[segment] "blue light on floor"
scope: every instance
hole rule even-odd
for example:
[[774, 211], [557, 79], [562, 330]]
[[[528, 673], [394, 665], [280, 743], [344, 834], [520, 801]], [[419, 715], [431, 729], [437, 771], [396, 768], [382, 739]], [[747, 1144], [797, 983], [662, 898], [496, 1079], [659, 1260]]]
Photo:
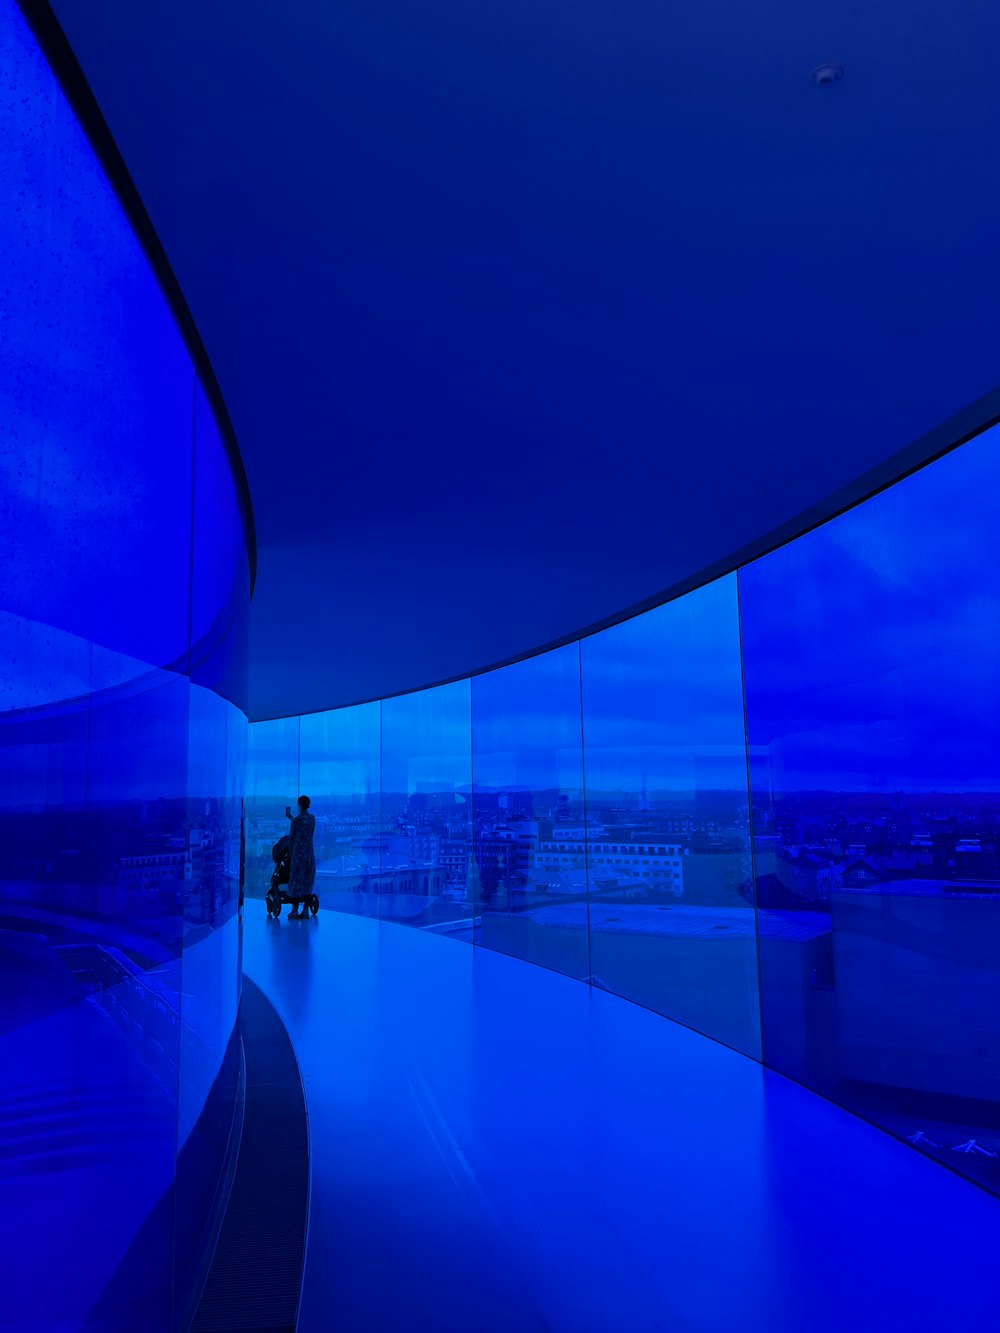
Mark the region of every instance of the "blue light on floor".
[[998, 1201], [878, 1130], [737, 1053], [636, 1006], [530, 964], [401, 926], [324, 912], [313, 922], [266, 923], [262, 903], [247, 910], [245, 968], [273, 999], [292, 1035], [305, 1080], [313, 1154], [313, 1188], [300, 1330], [603, 1330], [749, 1330], [753, 1333], [973, 1329], [992, 1326]]

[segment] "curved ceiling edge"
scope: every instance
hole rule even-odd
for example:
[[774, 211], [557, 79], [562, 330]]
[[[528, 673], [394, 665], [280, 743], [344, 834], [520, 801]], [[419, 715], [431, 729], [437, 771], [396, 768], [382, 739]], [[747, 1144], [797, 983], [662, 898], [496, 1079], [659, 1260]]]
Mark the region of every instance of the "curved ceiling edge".
[[997, 387], [887, 459], [776, 528], [661, 591], [610, 616], [515, 655], [434, 680], [422, 682], [386, 694], [353, 698], [324, 708], [301, 710], [291, 713], [252, 713], [250, 720], [256, 722], [328, 712], [399, 697], [482, 675], [583, 639], [674, 600], [765, 555], [868, 500], [934, 462], [1000, 422], [1000, 386]]
[[257, 541], [252, 499], [243, 459], [227, 407], [213, 367], [177, 277], [89, 83], [63, 29], [48, 0], [16, 0], [109, 181], [164, 294], [214, 414], [226, 450], [238, 494], [248, 553], [251, 597], [257, 576]]

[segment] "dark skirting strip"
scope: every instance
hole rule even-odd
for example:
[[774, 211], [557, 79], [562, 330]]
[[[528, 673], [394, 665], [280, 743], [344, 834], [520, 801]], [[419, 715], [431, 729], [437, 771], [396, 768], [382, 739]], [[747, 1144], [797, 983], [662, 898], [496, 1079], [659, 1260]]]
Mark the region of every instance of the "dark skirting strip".
[[308, 1128], [304, 1093], [295, 1054], [281, 1018], [259, 988], [244, 977], [240, 1021], [246, 1068], [246, 1095], [242, 1137], [234, 1180], [213, 1261], [190, 1329], [194, 1333], [295, 1333], [304, 1266], [310, 1178]]

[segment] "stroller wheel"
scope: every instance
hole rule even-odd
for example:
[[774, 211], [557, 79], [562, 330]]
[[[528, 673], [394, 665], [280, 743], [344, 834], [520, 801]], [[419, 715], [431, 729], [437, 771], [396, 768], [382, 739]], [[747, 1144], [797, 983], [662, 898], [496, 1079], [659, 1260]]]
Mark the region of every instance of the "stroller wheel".
[[319, 903], [318, 895], [314, 894], [310, 896], [308, 907], [314, 917], [318, 913]]

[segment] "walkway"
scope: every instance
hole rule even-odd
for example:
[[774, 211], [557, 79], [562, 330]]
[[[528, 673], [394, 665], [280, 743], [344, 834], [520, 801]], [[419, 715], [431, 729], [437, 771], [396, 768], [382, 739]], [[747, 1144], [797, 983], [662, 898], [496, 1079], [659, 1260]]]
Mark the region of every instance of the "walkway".
[[539, 968], [410, 928], [322, 912], [315, 921], [268, 923], [262, 902], [247, 901], [244, 968], [275, 1003], [292, 1037], [306, 1083], [313, 1157], [312, 1204], [300, 1328], [305, 1333], [499, 1331], [725, 1333], [945, 1333], [995, 1328], [1000, 1267], [1000, 1202], [896, 1141], [749, 1060], [631, 1004]]

